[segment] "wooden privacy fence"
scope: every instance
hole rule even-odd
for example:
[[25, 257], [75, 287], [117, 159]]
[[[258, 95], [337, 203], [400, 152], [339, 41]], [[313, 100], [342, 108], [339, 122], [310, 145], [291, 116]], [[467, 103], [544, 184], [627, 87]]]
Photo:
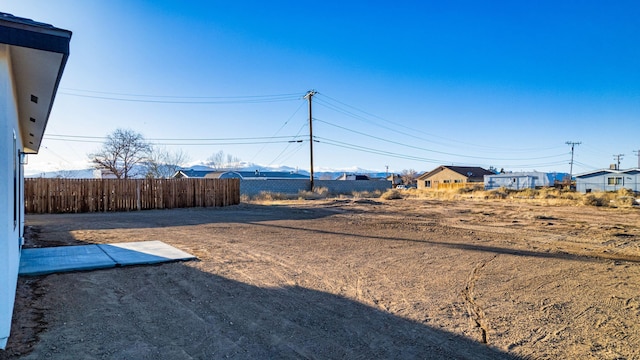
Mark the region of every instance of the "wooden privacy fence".
[[219, 207], [240, 204], [240, 183], [238, 179], [72, 179], [30, 178], [25, 180], [25, 212], [30, 214], [57, 213], [106, 212], [197, 207]]

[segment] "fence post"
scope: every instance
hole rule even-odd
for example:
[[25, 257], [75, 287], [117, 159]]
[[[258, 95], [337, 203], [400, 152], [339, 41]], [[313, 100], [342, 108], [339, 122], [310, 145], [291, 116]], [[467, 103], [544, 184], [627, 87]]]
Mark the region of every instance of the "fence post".
[[136, 201], [137, 209], [139, 212], [142, 208], [141, 189], [141, 183], [140, 181], [136, 181]]

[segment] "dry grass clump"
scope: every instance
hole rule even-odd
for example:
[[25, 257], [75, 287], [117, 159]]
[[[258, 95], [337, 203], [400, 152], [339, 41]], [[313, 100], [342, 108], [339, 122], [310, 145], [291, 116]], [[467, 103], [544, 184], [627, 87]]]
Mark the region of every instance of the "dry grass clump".
[[300, 200], [312, 200], [325, 199], [329, 197], [330, 195], [329, 189], [325, 187], [316, 187], [311, 191], [299, 191], [296, 197]]
[[402, 199], [403, 197], [402, 192], [396, 189], [391, 189], [389, 190], [388, 190], [379, 197], [385, 200], [387, 200]]
[[261, 193], [251, 198], [254, 201], [278, 201], [287, 200], [291, 199], [291, 196], [283, 193], [269, 192], [261, 192]]
[[583, 205], [594, 206], [605, 206], [617, 208], [620, 207], [630, 207], [638, 205], [638, 201], [636, 198], [636, 194], [632, 191], [624, 188], [614, 192], [598, 192], [586, 194], [583, 195], [581, 201]]
[[609, 206], [614, 207], [631, 207], [638, 204], [638, 200], [636, 199], [636, 195], [633, 191], [623, 188], [615, 192], [610, 193], [611, 197], [612, 197], [609, 201]]
[[479, 184], [471, 186], [467, 186], [453, 190], [458, 194], [467, 194], [482, 191], [484, 191], [484, 185], [482, 184]]
[[406, 192], [401, 195], [406, 198], [414, 197], [444, 200], [473, 199], [473, 200], [518, 201], [550, 206], [565, 205], [603, 206], [612, 207], [628, 207], [640, 205], [637, 196], [634, 192], [627, 189], [622, 189], [615, 192], [601, 192], [585, 194], [563, 189], [551, 188], [513, 190], [503, 187], [491, 190], [484, 190], [480, 187], [474, 188], [464, 188], [449, 190], [431, 190], [423, 189], [410, 193]]
[[291, 195], [280, 193], [264, 192], [252, 197], [241, 195], [241, 202], [262, 202], [292, 200], [316, 200], [334, 197], [339, 198], [365, 199], [380, 198], [385, 200], [406, 199], [416, 198], [421, 199], [454, 200], [477, 200], [523, 202], [541, 205], [557, 206], [561, 205], [568, 206], [597, 206], [617, 208], [627, 208], [640, 205], [638, 195], [627, 189], [623, 189], [613, 192], [596, 192], [585, 194], [562, 189], [550, 188], [513, 190], [503, 187], [491, 190], [485, 190], [480, 186], [472, 188], [446, 189], [431, 190], [423, 189], [412, 189], [404, 190], [390, 189], [384, 192], [380, 191], [370, 191], [354, 192], [350, 194], [331, 194], [327, 187], [318, 187], [311, 191], [301, 191], [297, 194]]
[[505, 199], [509, 198], [510, 190], [505, 188], [506, 187], [499, 187], [501, 188], [485, 191], [482, 192], [484, 196], [482, 196], [486, 199]]
[[404, 198], [425, 198], [445, 200], [450, 200], [459, 199], [461, 196], [457, 192], [457, 190], [444, 190], [410, 189], [411, 190], [406, 190], [402, 193]]
[[379, 190], [374, 190], [376, 191], [356, 191], [352, 192], [352, 194], [353, 198], [358, 199], [367, 199], [378, 198], [382, 197], [383, 193], [383, 192]]
[[581, 201], [582, 205], [591, 206], [604, 206], [605, 202], [602, 197], [596, 195], [592, 193], [588, 194], [586, 194], [583, 196]]

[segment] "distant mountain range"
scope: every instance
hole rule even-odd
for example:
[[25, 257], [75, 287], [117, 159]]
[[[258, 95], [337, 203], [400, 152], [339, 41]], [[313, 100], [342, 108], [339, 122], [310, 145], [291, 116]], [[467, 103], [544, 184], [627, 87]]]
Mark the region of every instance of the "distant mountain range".
[[[28, 178], [64, 178], [79, 179], [94, 178], [94, 169], [63, 170], [43, 172], [31, 171], [25, 175]], [[327, 169], [314, 172], [314, 178], [321, 179], [334, 179], [344, 174], [366, 174], [373, 178], [382, 178], [386, 177], [386, 173], [357, 168], [351, 168], [349, 169]], [[227, 170], [232, 171], [255, 171], [257, 170], [263, 172], [272, 171], [280, 172], [297, 173], [309, 176], [308, 171], [286, 166], [274, 167], [267, 167], [254, 164], [248, 164], [244, 163], [237, 167]], [[183, 168], [184, 170], [212, 171], [216, 170], [205, 165], [196, 164]]]

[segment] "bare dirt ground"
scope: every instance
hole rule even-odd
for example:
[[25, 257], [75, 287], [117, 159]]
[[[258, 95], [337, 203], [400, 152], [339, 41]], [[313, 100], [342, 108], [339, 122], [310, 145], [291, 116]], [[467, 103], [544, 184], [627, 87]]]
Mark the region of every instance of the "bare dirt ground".
[[550, 206], [521, 203], [476, 201], [403, 200], [338, 200], [304, 201], [266, 205], [246, 204], [226, 208], [136, 212], [126, 213], [27, 216], [31, 246], [42, 246], [160, 240], [198, 256], [197, 261], [20, 278], [12, 336], [7, 351], [0, 353], [0, 359], [188, 359], [233, 358], [350, 358], [585, 359], [640, 359], [640, 213], [638, 209]]

